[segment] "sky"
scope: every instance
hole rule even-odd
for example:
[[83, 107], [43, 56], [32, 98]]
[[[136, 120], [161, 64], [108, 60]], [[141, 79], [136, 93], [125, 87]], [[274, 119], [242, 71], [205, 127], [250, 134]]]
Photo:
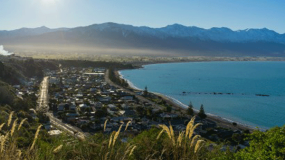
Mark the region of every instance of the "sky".
[[227, 27], [236, 30], [250, 28], [268, 28], [280, 33], [285, 33], [285, 0], [0, 0], [0, 30], [11, 30], [24, 27], [33, 28], [42, 26], [46, 26], [52, 28], [85, 26], [98, 23], [111, 22], [129, 24], [136, 26], [147, 26], [157, 28], [176, 23], [188, 26], [195, 26], [203, 28], [220, 27]]

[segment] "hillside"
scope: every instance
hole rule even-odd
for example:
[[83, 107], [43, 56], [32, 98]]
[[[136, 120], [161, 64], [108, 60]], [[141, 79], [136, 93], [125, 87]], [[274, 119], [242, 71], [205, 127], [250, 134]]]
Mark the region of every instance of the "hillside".
[[5, 63], [0, 61], [0, 80], [9, 84], [21, 84], [25, 83], [28, 78], [36, 77], [41, 78], [43, 75], [43, 69], [55, 69], [56, 67], [55, 63], [47, 62], [39, 60], [27, 59], [29, 60], [24, 60], [10, 59], [10, 60], [5, 62]]
[[32, 29], [22, 29], [11, 31], [0, 31], [0, 43], [10, 50], [17, 52], [27, 51], [60, 52], [91, 53], [98, 54], [131, 55], [155, 55], [160, 54], [176, 56], [185, 55], [220, 56], [264, 56], [279, 57], [285, 55], [285, 34], [280, 34], [266, 28], [260, 29], [250, 29], [234, 31], [228, 28], [216, 28], [206, 29], [195, 27], [189, 27], [177, 24], [167, 26], [161, 28], [139, 27], [113, 23], [105, 23], [101, 24], [96, 24], [84, 27], [55, 29], [51, 29], [43, 27]]

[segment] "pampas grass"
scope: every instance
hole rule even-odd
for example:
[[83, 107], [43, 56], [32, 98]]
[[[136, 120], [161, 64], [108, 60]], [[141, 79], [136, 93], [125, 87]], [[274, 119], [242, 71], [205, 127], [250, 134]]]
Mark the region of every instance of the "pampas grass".
[[[173, 156], [173, 159], [181, 159], [193, 157], [197, 157], [197, 154], [199, 151], [203, 146], [205, 142], [204, 140], [200, 140], [201, 136], [196, 134], [193, 138], [193, 136], [195, 129], [201, 125], [201, 123], [198, 123], [194, 125], [195, 117], [193, 117], [189, 122], [186, 127], [186, 130], [179, 133], [179, 134], [176, 141], [175, 137], [174, 132], [172, 125], [171, 124], [168, 128], [166, 125], [159, 125], [162, 129], [160, 133], [158, 135], [156, 139], [158, 140], [164, 132], [165, 133], [166, 133], [168, 138], [169, 138], [171, 145], [169, 150], [171, 150], [171, 154], [169, 154]], [[184, 146], [182, 146], [183, 141], [184, 142]]]
[[133, 153], [136, 147], [135, 145], [131, 150], [129, 155], [130, 157]]
[[[199, 135], [194, 135], [194, 130], [202, 124], [199, 123], [194, 125], [195, 117], [186, 125], [186, 130], [175, 134], [172, 124], [168, 126], [164, 125], [159, 125], [162, 129], [158, 133], [154, 128], [155, 132], [150, 143], [143, 143], [144, 141], [148, 141], [150, 136], [142, 137], [141, 141], [121, 142], [121, 137], [126, 136], [125, 134], [120, 134], [124, 125], [125, 124], [120, 125], [117, 131], [113, 131], [108, 137], [104, 134], [100, 135], [95, 141], [92, 136], [86, 137], [80, 134], [76, 135], [79, 139], [74, 139], [64, 134], [61, 136], [55, 138], [51, 141], [45, 142], [44, 139], [39, 141], [40, 132], [42, 125], [39, 125], [34, 135], [34, 139], [30, 142], [30, 147], [25, 146], [24, 148], [19, 149], [17, 144], [18, 136], [17, 131], [21, 131], [22, 126], [28, 120], [25, 118], [20, 121], [17, 117], [13, 122], [13, 113], [10, 113], [8, 122], [10, 118], [10, 127], [4, 126], [9, 123], [2, 123], [0, 126], [0, 130], [3, 129], [0, 134], [1, 150], [0, 155], [0, 159], [6, 160], [11, 159], [55, 159], [68, 159], [72, 158], [83, 159], [110, 159], [115, 160], [138, 159], [171, 159], [175, 160], [186, 159], [198, 159], [201, 154], [201, 148], [204, 146], [205, 142]], [[126, 131], [132, 121], [127, 121], [124, 131]], [[65, 144], [61, 143], [68, 140], [66, 139], [72, 139], [72, 144], [68, 143]], [[105, 131], [108, 120], [104, 121], [104, 129]]]
[[18, 155], [17, 155], [20, 160], [22, 153], [22, 151], [21, 150], [18, 150]]
[[83, 142], [86, 141], [84, 134], [80, 133], [79, 133], [77, 137], [79, 141]]
[[28, 118], [24, 118], [20, 123], [18, 127], [18, 132], [20, 130], [23, 124], [27, 119]]
[[206, 142], [202, 140], [198, 140], [195, 146], [194, 153], [198, 152], [202, 147], [205, 143]]
[[43, 125], [39, 125], [36, 132], [32, 145], [30, 148], [31, 151], [34, 147], [35, 143], [38, 138], [38, 135], [40, 130], [42, 126]]
[[62, 144], [60, 145], [53, 150], [53, 154], [56, 154], [60, 152], [63, 146]]
[[126, 125], [125, 130], [126, 131], [128, 127], [131, 122], [132, 121], [128, 121]]
[[12, 137], [15, 130], [17, 124], [18, 118], [14, 121], [14, 122], [11, 129], [11, 137]]
[[12, 111], [9, 116], [9, 117], [7, 125], [9, 127], [11, 123], [12, 119], [12, 118], [14, 111]]
[[117, 132], [115, 133], [112, 146], [114, 146], [116, 141], [118, 137], [120, 132], [123, 125], [124, 124], [121, 124]]
[[106, 121], [104, 123], [104, 131], [105, 133], [107, 123], [108, 121], [108, 119], [106, 119]]
[[190, 146], [190, 148], [194, 147], [194, 146], [197, 141], [201, 136], [199, 135], [195, 135], [192, 139]]
[[7, 138], [8, 138], [10, 132], [7, 132], [5, 136], [1, 138], [1, 151], [0, 149], [1, 153], [3, 153], [3, 152]]
[[114, 133], [115, 135], [116, 133], [117, 132], [112, 132], [112, 134], [110, 136], [108, 148], [110, 148], [112, 144], [113, 140]]
[[2, 123], [0, 126], [0, 131], [1, 131], [3, 127], [5, 124], [6, 123]]

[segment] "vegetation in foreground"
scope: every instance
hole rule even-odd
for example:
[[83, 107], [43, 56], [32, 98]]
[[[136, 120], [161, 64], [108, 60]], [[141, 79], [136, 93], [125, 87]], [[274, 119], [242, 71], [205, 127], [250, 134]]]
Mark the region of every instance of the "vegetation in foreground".
[[[194, 135], [194, 131], [200, 124], [194, 125], [194, 118], [188, 123], [186, 131], [179, 133], [179, 137], [175, 136], [172, 126], [161, 125], [162, 130], [154, 128], [135, 137], [128, 137], [125, 132], [121, 130], [123, 123], [117, 132], [114, 132], [109, 135], [105, 135], [100, 133], [86, 139], [76, 139], [65, 134], [58, 137], [50, 137], [43, 131], [41, 131], [42, 125], [38, 126], [34, 134], [33, 139], [29, 139], [25, 134], [28, 128], [22, 127], [24, 123], [28, 125], [27, 117], [19, 121], [18, 117], [11, 111], [7, 122], [1, 124], [1, 145], [0, 158], [4, 160], [21, 159], [198, 159], [200, 156], [200, 151], [206, 141], [200, 139], [199, 135]], [[123, 142], [121, 138], [127, 138], [130, 140]]]
[[217, 145], [203, 139], [198, 135], [194, 134], [195, 129], [201, 124], [194, 124], [194, 118], [189, 122], [185, 131], [178, 133], [174, 133], [172, 126], [160, 125], [160, 129], [155, 127], [136, 136], [130, 135], [121, 129], [123, 124], [121, 126], [118, 131], [110, 134], [110, 135], [99, 133], [85, 139], [77, 139], [72, 136], [64, 134], [54, 137], [48, 135], [46, 131], [42, 129], [42, 125], [38, 124], [36, 126], [27, 118], [19, 113], [11, 112], [10, 115], [5, 115], [6, 121], [0, 124], [0, 159], [7, 160], [27, 159], [31, 160], [50, 159], [48, 160], [59, 159], [147, 159], [167, 159], [171, 160], [186, 159], [258, 159], [276, 159], [280, 160], [285, 158], [285, 127], [276, 127], [265, 132], [255, 131], [246, 138], [250, 141], [250, 147], [238, 150], [226, 148], [223, 147], [223, 144]]

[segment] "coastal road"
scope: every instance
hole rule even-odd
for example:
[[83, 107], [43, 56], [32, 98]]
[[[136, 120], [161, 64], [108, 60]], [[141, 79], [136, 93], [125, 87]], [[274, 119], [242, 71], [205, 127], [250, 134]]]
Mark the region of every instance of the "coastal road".
[[74, 136], [79, 139], [84, 139], [84, 138], [89, 135], [85, 133], [80, 129], [71, 125], [65, 123], [55, 117], [54, 117], [52, 113], [48, 112], [49, 111], [48, 100], [49, 102], [48, 94], [48, 90], [49, 82], [48, 77], [44, 77], [44, 78], [40, 86], [39, 96], [38, 100], [38, 104], [36, 108], [37, 111], [46, 114], [50, 119], [51, 124], [73, 136]]
[[105, 77], [105, 81], [109, 84], [116, 87], [121, 89], [125, 91], [127, 93], [134, 96], [140, 100], [142, 102], [146, 102], [152, 105], [154, 108], [158, 109], [162, 109], [164, 108], [160, 106], [152, 101], [149, 100], [142, 96], [138, 95], [135, 93], [126, 89], [125, 88], [114, 83], [110, 80], [108, 74], [109, 76], [109, 70], [106, 70]]

